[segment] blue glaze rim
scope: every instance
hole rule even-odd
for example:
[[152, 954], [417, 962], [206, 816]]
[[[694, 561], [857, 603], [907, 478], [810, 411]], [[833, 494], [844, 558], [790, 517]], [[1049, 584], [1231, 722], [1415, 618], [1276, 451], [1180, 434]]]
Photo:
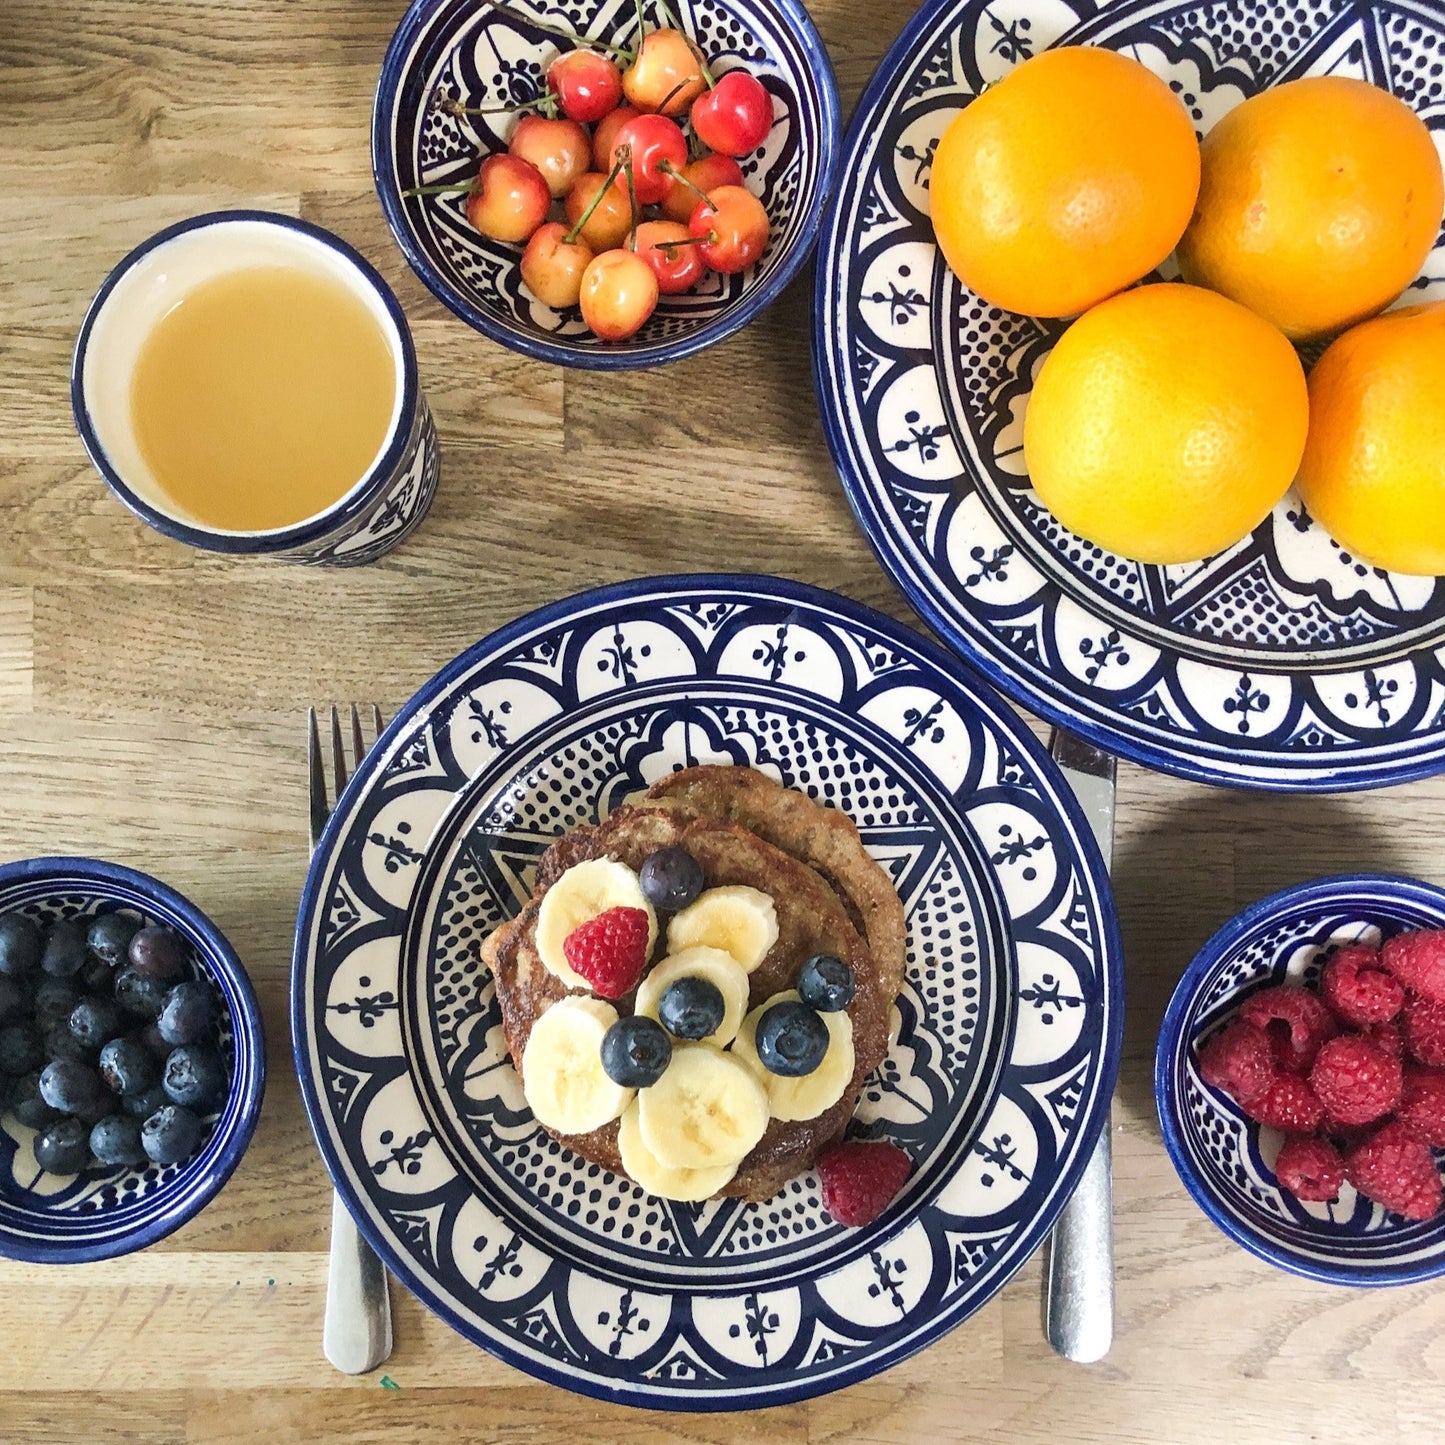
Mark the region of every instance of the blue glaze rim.
[[[922, 620], [948, 645], [1003, 693], [1053, 725], [1065, 727], [1103, 749], [1139, 765], [1210, 786], [1287, 793], [1328, 793], [1361, 791], [1421, 780], [1445, 770], [1445, 746], [1433, 755], [1393, 764], [1369, 762], [1330, 770], [1317, 777], [1297, 778], [1284, 769], [1270, 772], [1259, 766], [1249, 774], [1224, 773], [1192, 754], [1140, 739], [1125, 728], [1069, 707], [1066, 698], [1055, 696], [980, 647], [939, 601], [937, 579], [916, 577], [893, 545], [889, 529], [849, 463], [842, 418], [828, 402], [833, 370], [829, 356], [827, 290], [841, 240], [842, 210], [834, 205], [825, 216], [818, 244], [812, 312], [811, 360], [815, 394], [826, 442], [847, 504], [882, 570]], [[924, 34], [935, 24], [938, 13], [956, 5], [958, 0], [924, 0], [873, 71], [853, 111], [840, 156], [840, 170], [851, 169], [867, 134], [879, 124], [876, 106]], [[1067, 680], [1055, 685], [1067, 695]]]
[[832, 61], [808, 11], [799, 0], [767, 0], [789, 23], [811, 66], [817, 83], [821, 117], [820, 142], [822, 149], [818, 183], [799, 232], [800, 239], [756, 289], [719, 316], [679, 339], [638, 346], [628, 342], [610, 344], [610, 349], [573, 346], [530, 335], [520, 335], [497, 324], [436, 272], [429, 259], [412, 241], [396, 179], [385, 159], [390, 139], [389, 115], [406, 77], [405, 61], [415, 36], [449, 0], [413, 0], [389, 43], [381, 68], [373, 104], [371, 149], [373, 182], [394, 241], [417, 277], [454, 315], [495, 342], [534, 359], [583, 370], [616, 371], [644, 369], [691, 357], [742, 329], [776, 299], [809, 259], [818, 243], [819, 222], [834, 192], [841, 151], [841, 104]]
[[1183, 1053], [1190, 1045], [1184, 1034], [1185, 1021], [1200, 988], [1219, 963], [1275, 918], [1315, 906], [1374, 899], [1412, 903], [1445, 913], [1445, 889], [1401, 874], [1337, 874], [1281, 890], [1244, 909], [1221, 928], [1199, 950], [1176, 985], [1164, 1015], [1155, 1054], [1154, 1087], [1156, 1110], [1167, 1152], [1182, 1183], [1205, 1215], [1229, 1238], [1259, 1258], [1290, 1273], [1320, 1283], [1365, 1288], [1417, 1283], [1445, 1275], [1445, 1246], [1433, 1261], [1409, 1265], [1331, 1266], [1313, 1258], [1303, 1258], [1260, 1235], [1226, 1210], [1203, 1184], [1180, 1130], [1178, 1077]]
[[[292, 957], [290, 1011], [293, 1055], [303, 1106], [323, 1163], [362, 1235], [401, 1283], [463, 1338], [535, 1379], [593, 1398], [660, 1411], [726, 1413], [754, 1408], [750, 1400], [659, 1396], [558, 1369], [521, 1355], [503, 1342], [479, 1338], [388, 1245], [359, 1206], [350, 1179], [332, 1157], [323, 1118], [323, 1107], [305, 1057], [305, 943], [318, 905], [321, 875], [313, 860], [330, 856], [343, 820], [380, 770], [394, 740], [481, 659], [577, 611], [654, 596], [659, 602], [688, 591], [738, 592], [753, 598], [809, 605], [874, 631], [934, 668], [940, 692], [952, 703], [975, 711], [981, 701], [993, 692], [962, 660], [910, 627], [842, 595], [801, 582], [763, 574], [680, 574], [651, 576], [580, 591], [515, 618], [466, 649], [425, 683], [398, 711], [346, 785], [316, 847], [300, 900]], [[1079, 1145], [1048, 1205], [1021, 1237], [1016, 1268], [998, 1281], [991, 1299], [1004, 1288], [1049, 1236], [1058, 1216], [1075, 1191], [1109, 1116], [1122, 1054], [1125, 1005], [1123, 947], [1109, 873], [1085, 815], [1055, 761], [1002, 698], [990, 718], [1046, 779], [1080, 846], [1080, 860], [1102, 905], [1100, 951], [1109, 987], [1118, 1001], [1101, 1044], [1098, 1086], [1078, 1132]], [[937, 1314], [919, 1334], [891, 1352], [851, 1366], [823, 1384], [806, 1383], [768, 1395], [768, 1407], [797, 1403], [867, 1380], [922, 1351], [971, 1317], [984, 1301], [979, 1301], [958, 1317]]]
[[[172, 539], [207, 550], [232, 555], [272, 555], [324, 540], [367, 511], [383, 491], [404, 456], [420, 397], [416, 350], [403, 310], [385, 279], [362, 254], [335, 234], [299, 218], [261, 209], [225, 209], [194, 215], [160, 230], [135, 247], [110, 271], [87, 309], [71, 360], [70, 394], [76, 427], [90, 460], [112, 492], [138, 519]], [[356, 269], [381, 300], [398, 331], [403, 361], [402, 400], [396, 424], [380, 457], [340, 503], [320, 515], [286, 529], [246, 534], [215, 532], [182, 522], [151, 506], [126, 484], [110, 461], [94, 429], [84, 397], [83, 378], [85, 358], [94, 324], [112, 292], [134, 266], [153, 250], [184, 234], [214, 225], [234, 222], [262, 223], [294, 231], [327, 247]]]
[[97, 1242], [57, 1243], [18, 1241], [0, 1230], [0, 1256], [29, 1263], [80, 1264], [118, 1257], [147, 1247], [170, 1235], [209, 1204], [235, 1171], [255, 1132], [264, 1095], [266, 1070], [264, 1029], [255, 989], [237, 953], [216, 924], [190, 900], [149, 874], [122, 865], [82, 856], [50, 855], [0, 865], [0, 890], [16, 884], [44, 885], [54, 880], [58, 887], [76, 880], [93, 885], [96, 897], [110, 899], [112, 888], [123, 887], [155, 903], [178, 922], [211, 967], [230, 1011], [233, 1033], [234, 1076], [228, 1101], [216, 1124], [213, 1137], [224, 1141], [215, 1156], [200, 1173], [184, 1172], [166, 1188], [182, 1196], [128, 1234]]

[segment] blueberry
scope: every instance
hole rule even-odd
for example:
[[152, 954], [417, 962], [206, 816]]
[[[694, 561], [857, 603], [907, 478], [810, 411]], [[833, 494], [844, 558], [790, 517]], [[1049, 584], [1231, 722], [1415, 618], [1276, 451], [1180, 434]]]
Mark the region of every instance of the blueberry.
[[644, 897], [656, 908], [673, 911], [684, 908], [694, 901], [703, 889], [704, 879], [702, 867], [693, 856], [681, 847], [669, 846], [655, 851], [644, 860], [640, 872], [640, 884]]
[[34, 1017], [37, 1027], [44, 1031], [57, 1024], [67, 1024], [72, 1011], [83, 996], [72, 980], [41, 976], [34, 993]]
[[227, 1071], [219, 1055], [215, 1050], [199, 1045], [182, 1045], [173, 1050], [165, 1064], [162, 1081], [166, 1093], [174, 1103], [204, 1112], [218, 1105], [225, 1097], [228, 1087]]
[[141, 927], [139, 920], [125, 913], [113, 912], [99, 915], [91, 922], [87, 935], [87, 946], [96, 959], [113, 970], [126, 962], [131, 942]]
[[128, 1115], [143, 1120], [170, 1104], [162, 1083], [158, 1080], [140, 1092], [123, 1096], [121, 1101], [122, 1111]]
[[718, 987], [707, 979], [685, 975], [675, 980], [664, 989], [658, 1004], [659, 1020], [670, 1033], [679, 1039], [699, 1040], [715, 1032], [722, 1024], [726, 1011], [725, 1001]]
[[124, 968], [115, 978], [115, 999], [126, 1012], [149, 1021], [155, 1019], [164, 1003], [167, 990], [165, 981], [143, 973], [132, 967]]
[[209, 1036], [215, 1020], [215, 1009], [211, 991], [207, 985], [198, 981], [187, 981], [175, 985], [167, 995], [157, 1021], [157, 1028], [161, 1038], [173, 1046], [197, 1042]]
[[45, 1056], [50, 1061], [65, 1060], [95, 1065], [98, 1058], [99, 1049], [72, 1034], [67, 1025], [63, 1022], [51, 1026], [41, 1034]]
[[42, 954], [42, 935], [39, 926], [26, 915], [12, 914], [0, 915], [0, 973], [12, 977], [22, 977], [35, 971], [39, 966]]
[[125, 1095], [136, 1094], [149, 1088], [158, 1079], [160, 1071], [157, 1061], [141, 1041], [134, 1038], [117, 1038], [108, 1042], [100, 1052], [99, 1066], [101, 1075], [107, 1085], [113, 1092]]
[[99, 1073], [92, 1067], [82, 1062], [61, 1059], [50, 1062], [41, 1073], [39, 1085], [41, 1096], [47, 1104], [65, 1114], [74, 1115], [92, 1123], [114, 1110], [114, 1103]]
[[802, 1002], [786, 1000], [767, 1009], [759, 1020], [755, 1036], [755, 1044], [759, 1059], [767, 1070], [782, 1077], [800, 1077], [811, 1073], [820, 1065], [827, 1052], [830, 1037], [827, 1025], [816, 1011]]
[[90, 1128], [78, 1118], [64, 1118], [56, 1122], [36, 1138], [33, 1148], [36, 1160], [42, 1169], [57, 1174], [76, 1174], [88, 1167], [90, 1160]]
[[147, 1118], [141, 1126], [141, 1141], [146, 1155], [155, 1163], [163, 1166], [178, 1163], [190, 1156], [200, 1142], [204, 1127], [200, 1118], [186, 1108], [173, 1105], [166, 1105]]
[[89, 1134], [89, 1148], [96, 1158], [104, 1165], [139, 1165], [146, 1161], [147, 1156], [141, 1142], [141, 1121], [124, 1114], [116, 1114], [98, 1121]]
[[107, 997], [113, 997], [114, 981], [114, 974], [110, 966], [92, 954], [89, 954], [79, 976], [79, 982], [87, 993]]
[[20, 1123], [34, 1129], [44, 1129], [61, 1117], [60, 1113], [45, 1102], [39, 1091], [40, 1075], [38, 1071], [31, 1071], [13, 1081], [8, 1098], [8, 1106]]
[[166, 983], [180, 979], [184, 975], [187, 956], [185, 944], [175, 932], [162, 926], [146, 926], [135, 933], [129, 944], [128, 957], [132, 969], [147, 977]]
[[41, 964], [43, 971], [52, 977], [69, 979], [78, 974], [84, 965], [87, 956], [85, 927], [77, 921], [62, 919], [52, 924], [46, 939]]
[[644, 1088], [656, 1083], [668, 1066], [672, 1052], [671, 1042], [662, 1026], [650, 1018], [634, 1015], [621, 1018], [607, 1030], [601, 1045], [601, 1059], [603, 1070], [612, 1081], [623, 1087]]
[[32, 1022], [21, 1022], [0, 1028], [0, 1073], [15, 1075], [25, 1074], [40, 1067], [46, 1062], [41, 1033]]
[[78, 1039], [98, 1051], [102, 1046], [126, 1032], [128, 1021], [125, 1013], [116, 1002], [104, 998], [86, 997], [77, 1002], [69, 1016], [68, 1025], [70, 1032]]
[[7, 975], [0, 974], [0, 1025], [18, 1021], [29, 1015], [33, 1005], [32, 998], [27, 986], [18, 980]]
[[167, 1060], [174, 1045], [168, 1042], [161, 1036], [157, 1021], [152, 1021], [142, 1028], [136, 1036], [159, 1063], [163, 1064]]
[[804, 1003], [821, 1012], [842, 1011], [853, 1000], [856, 988], [853, 972], [848, 964], [835, 955], [823, 953], [812, 956], [805, 962], [798, 978], [797, 989]]

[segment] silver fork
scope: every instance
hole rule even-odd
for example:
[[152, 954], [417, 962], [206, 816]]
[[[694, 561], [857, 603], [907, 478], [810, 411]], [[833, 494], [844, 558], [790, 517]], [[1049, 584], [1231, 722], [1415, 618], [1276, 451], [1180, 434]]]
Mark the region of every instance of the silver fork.
[[[339, 1193], [333, 1192], [329, 1262], [322, 1345], [327, 1358], [338, 1370], [350, 1374], [369, 1373], [389, 1357], [394, 1344], [386, 1273], [378, 1257], [364, 1240]], [[358, 767], [371, 746], [364, 738], [360, 713], [355, 703], [350, 705], [351, 755], [349, 763], [343, 741], [341, 716], [334, 704], [330, 710], [333, 790], [329, 796], [316, 709], [308, 709], [308, 749], [310, 840], [313, 853], [350, 773]], [[372, 703], [373, 744], [384, 727], [380, 709]]]

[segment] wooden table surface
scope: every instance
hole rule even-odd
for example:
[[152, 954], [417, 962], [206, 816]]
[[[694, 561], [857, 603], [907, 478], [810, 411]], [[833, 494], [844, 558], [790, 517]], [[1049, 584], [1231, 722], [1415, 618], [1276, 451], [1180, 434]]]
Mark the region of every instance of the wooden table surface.
[[[1039, 1261], [948, 1339], [873, 1381], [807, 1404], [733, 1416], [671, 1416], [606, 1406], [540, 1384], [472, 1348], [401, 1291], [394, 1290], [396, 1350], [383, 1372], [352, 1380], [331, 1370], [320, 1351], [330, 1187], [304, 1121], [290, 1059], [286, 1004], [289, 942], [307, 860], [303, 720], [307, 702], [376, 698], [389, 712], [460, 649], [522, 612], [584, 586], [666, 571], [751, 568], [825, 585], [907, 619], [847, 513], [818, 427], [807, 362], [808, 287], [800, 283], [744, 334], [663, 374], [593, 375], [527, 361], [473, 334], [424, 292], [391, 242], [370, 184], [367, 138], [372, 85], [402, 0], [4, 0], [0, 24], [0, 856], [86, 852], [154, 871], [197, 901], [232, 938], [259, 989], [269, 1035], [270, 1084], [255, 1143], [218, 1201], [162, 1245], [110, 1264], [62, 1269], [0, 1263], [0, 1440], [583, 1440], [1116, 1442], [1141, 1445], [1329, 1439], [1339, 1445], [1439, 1438], [1433, 1399], [1445, 1377], [1445, 1292], [1432, 1286], [1355, 1292], [1294, 1281], [1229, 1244], [1189, 1201], [1165, 1157], [1152, 1107], [1149, 1061], [1167, 993], [1193, 951], [1236, 909], [1282, 885], [1335, 870], [1383, 867], [1445, 882], [1439, 832], [1445, 780], [1367, 795], [1315, 800], [1233, 794], [1122, 768], [1115, 870], [1130, 979], [1126, 1054], [1114, 1116], [1119, 1314], [1108, 1362], [1086, 1369], [1053, 1358], [1041, 1334]], [[177, 546], [130, 519], [91, 471], [73, 430], [66, 380], [71, 347], [86, 304], [113, 261], [156, 228], [197, 211], [241, 204], [294, 212], [334, 229], [381, 267], [407, 309], [444, 449], [441, 495], [419, 535], [379, 566], [339, 573], [224, 560]], [[812, 0], [848, 105], [914, 7], [911, 0]]]

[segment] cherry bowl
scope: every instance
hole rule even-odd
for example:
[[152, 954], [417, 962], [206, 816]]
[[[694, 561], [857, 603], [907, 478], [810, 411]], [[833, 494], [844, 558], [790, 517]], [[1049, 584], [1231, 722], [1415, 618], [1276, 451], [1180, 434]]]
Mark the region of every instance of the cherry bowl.
[[[1155, 1053], [1155, 1097], [1165, 1145], [1183, 1184], [1206, 1215], [1229, 1237], [1266, 1262], [1311, 1280], [1355, 1286], [1381, 1286], [1411, 1283], [1445, 1274], [1445, 1209], [1425, 1221], [1410, 1221], [1360, 1196], [1347, 1182], [1331, 1202], [1304, 1203], [1279, 1187], [1272, 1169], [1285, 1135], [1249, 1120], [1235, 1101], [1199, 1078], [1198, 1049], [1230, 1019], [1249, 995], [1284, 982], [1315, 988], [1324, 959], [1336, 945], [1359, 940], [1374, 944], [1404, 930], [1445, 928], [1445, 889], [1408, 878], [1371, 874], [1330, 877], [1287, 889], [1242, 911], [1207, 942], [1182, 975], [1168, 1006]], [[1445, 1151], [1435, 1150], [1437, 1166], [1445, 1161]]]
[[19, 912], [46, 926], [61, 918], [86, 920], [98, 914], [123, 910], [145, 924], [162, 924], [177, 933], [186, 947], [185, 976], [210, 985], [218, 1013], [216, 1042], [230, 1074], [226, 1100], [208, 1116], [207, 1131], [191, 1156], [179, 1164], [105, 1167], [95, 1165], [75, 1176], [41, 1171], [33, 1151], [35, 1131], [20, 1123], [0, 1101], [0, 1257], [40, 1263], [80, 1263], [120, 1256], [157, 1242], [200, 1212], [221, 1189], [245, 1153], [258, 1120], [264, 1088], [264, 1038], [257, 999], [243, 965], [216, 925], [191, 902], [151, 876], [119, 865], [86, 858], [42, 857], [0, 866], [0, 914]]
[[[671, 6], [684, 32], [696, 41], [715, 76], [745, 65], [773, 99], [774, 122], [761, 148], [739, 161], [746, 185], [762, 202], [771, 224], [763, 255], [744, 271], [724, 276], [709, 270], [691, 293], [661, 297], [654, 315], [625, 341], [603, 341], [589, 331], [576, 307], [554, 311], [532, 295], [519, 274], [522, 247], [485, 239], [465, 218], [465, 194], [409, 195], [414, 188], [470, 183], [487, 155], [505, 151], [520, 107], [546, 94], [546, 67], [573, 43], [552, 33], [559, 29], [622, 48], [636, 41], [638, 12], [631, 0], [596, 7], [578, 0], [523, 0], [497, 6], [478, 0], [414, 0], [391, 41], [382, 66], [373, 112], [372, 155], [376, 188], [393, 235], [412, 268], [434, 295], [476, 330], [525, 355], [567, 366], [603, 370], [640, 369], [692, 355], [742, 328], [778, 295], [811, 255], [834, 179], [840, 141], [839, 98], [829, 57], [801, 0], [679, 0]], [[646, 0], [649, 26], [668, 23], [658, 0]], [[496, 113], [458, 116], [454, 105], [501, 110]]]

